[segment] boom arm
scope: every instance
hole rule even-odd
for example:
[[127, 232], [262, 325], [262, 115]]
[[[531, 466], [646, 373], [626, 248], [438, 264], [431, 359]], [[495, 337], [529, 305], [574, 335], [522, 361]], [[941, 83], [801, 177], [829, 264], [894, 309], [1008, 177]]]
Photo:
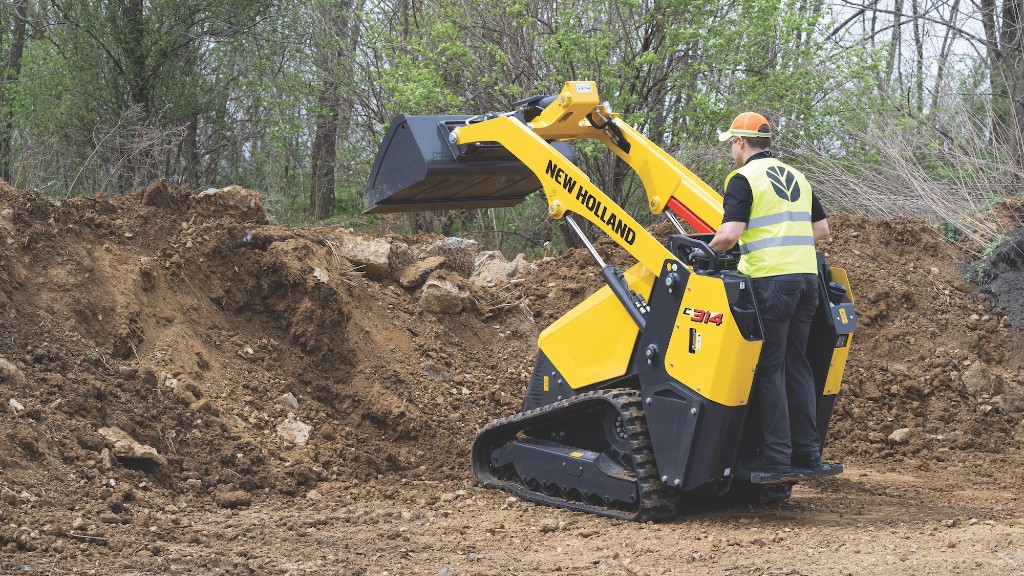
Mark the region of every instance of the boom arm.
[[646, 190], [650, 212], [659, 214], [667, 207], [685, 220], [699, 232], [713, 232], [722, 218], [722, 198], [705, 183], [648, 139], [612, 113], [607, 104], [600, 104], [595, 82], [567, 82], [559, 96], [528, 124], [507, 115], [459, 127], [452, 131], [453, 144], [463, 145], [486, 142], [498, 142], [536, 174], [543, 185], [552, 217], [561, 218], [568, 210], [582, 215], [600, 228], [650, 269], [657, 270], [671, 254], [590, 181], [588, 177], [547, 142], [595, 138], [610, 148], [638, 174]]
[[588, 176], [556, 150], [530, 127], [511, 117], [504, 116], [460, 127], [453, 131], [456, 137], [455, 143], [459, 145], [491, 141], [498, 142], [537, 175], [543, 185], [548, 202], [549, 214], [558, 220], [568, 211], [580, 214], [601, 229], [649, 269], [658, 271], [666, 259], [673, 258], [672, 254], [657, 240], [591, 182]]

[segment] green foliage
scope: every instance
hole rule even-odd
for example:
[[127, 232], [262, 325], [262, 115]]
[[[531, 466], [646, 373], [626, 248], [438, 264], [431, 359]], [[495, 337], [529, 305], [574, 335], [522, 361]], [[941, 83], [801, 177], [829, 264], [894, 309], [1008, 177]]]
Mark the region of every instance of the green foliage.
[[937, 225], [937, 229], [943, 236], [947, 240], [955, 244], [961, 242], [961, 233], [955, 224], [947, 220], [944, 220]]
[[[992, 199], [1003, 198], [1014, 180], [1002, 177], [1000, 166], [1013, 161], [1013, 150], [990, 146], [992, 72], [986, 59], [964, 54], [946, 73], [951, 93], [968, 94], [960, 99], [937, 99], [933, 109], [904, 111], [891, 97], [916, 81], [909, 73], [897, 87], [886, 75], [887, 46], [858, 38], [841, 45], [830, 35], [841, 17], [820, 3], [797, 0], [569, 0], [490, 2], [446, 0], [359, 2], [352, 0], [245, 2], [241, 0], [62, 0], [30, 3], [32, 23], [19, 80], [2, 85], [0, 118], [12, 118], [14, 185], [39, 188], [54, 196], [102, 192], [125, 193], [158, 175], [199, 189], [236, 183], [262, 191], [267, 209], [277, 221], [298, 225], [311, 224], [313, 142], [333, 107], [337, 109], [333, 212], [327, 221], [370, 230], [430, 230], [476, 237], [486, 247], [537, 254], [545, 241], [561, 247], [566, 237], [538, 194], [512, 209], [381, 217], [362, 216], [362, 191], [379, 142], [393, 115], [501, 113], [525, 95], [556, 92], [567, 79], [596, 80], [601, 94], [623, 118], [718, 189], [732, 167], [728, 151], [715, 137], [740, 111], [758, 110], [774, 121], [776, 150], [810, 174], [817, 189], [827, 190], [831, 180], [814, 178], [838, 165], [852, 181], [882, 179], [895, 154], [879, 145], [894, 133], [916, 135], [905, 155], [917, 170], [952, 190], [982, 178], [995, 183]], [[579, 164], [601, 188], [644, 224], [653, 222], [640, 181], [612, 153], [592, 141], [575, 144]], [[969, 211], [958, 205], [942, 218], [946, 236], [963, 238], [965, 230], [957, 225]], [[832, 193], [832, 205], [870, 213], [871, 207]], [[14, 12], [0, 5], [0, 38], [9, 38]], [[982, 162], [950, 162], [954, 153]]]
[[965, 279], [970, 282], [977, 284], [984, 284], [992, 280], [992, 261], [997, 250], [1006, 239], [1005, 235], [1000, 234], [987, 243], [982, 252], [980, 261], [968, 265], [967, 271], [965, 274]]

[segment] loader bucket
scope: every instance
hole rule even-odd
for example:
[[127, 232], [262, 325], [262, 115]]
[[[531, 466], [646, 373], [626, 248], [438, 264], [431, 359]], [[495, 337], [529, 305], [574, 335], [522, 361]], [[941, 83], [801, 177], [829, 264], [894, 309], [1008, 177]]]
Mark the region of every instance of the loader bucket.
[[[513, 206], [523, 201], [527, 195], [542, 187], [535, 174], [507, 150], [496, 142], [467, 146], [449, 145], [448, 135], [452, 127], [464, 123], [474, 116], [410, 116], [398, 115], [392, 122], [380, 146], [370, 174], [364, 196], [366, 213], [414, 212], [422, 211]], [[572, 161], [573, 155], [567, 143], [555, 143], [556, 148]]]

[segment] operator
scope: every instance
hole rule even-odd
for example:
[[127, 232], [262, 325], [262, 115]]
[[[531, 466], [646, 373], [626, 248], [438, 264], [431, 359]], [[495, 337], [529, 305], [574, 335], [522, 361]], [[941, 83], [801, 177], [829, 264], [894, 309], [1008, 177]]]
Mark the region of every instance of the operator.
[[814, 241], [828, 236], [829, 228], [825, 213], [803, 174], [775, 158], [770, 150], [771, 126], [765, 117], [752, 111], [736, 116], [729, 130], [719, 134], [719, 141], [728, 141], [737, 168], [725, 179], [723, 222], [709, 245], [717, 253], [723, 253], [739, 242], [741, 257], [738, 270], [751, 278], [764, 329], [764, 338], [753, 386], [763, 428], [763, 442], [756, 456], [740, 463], [740, 467], [752, 472], [786, 472], [793, 468], [822, 469], [821, 447], [816, 425], [816, 401], [814, 379], [806, 354], [811, 322], [818, 304], [817, 263]]

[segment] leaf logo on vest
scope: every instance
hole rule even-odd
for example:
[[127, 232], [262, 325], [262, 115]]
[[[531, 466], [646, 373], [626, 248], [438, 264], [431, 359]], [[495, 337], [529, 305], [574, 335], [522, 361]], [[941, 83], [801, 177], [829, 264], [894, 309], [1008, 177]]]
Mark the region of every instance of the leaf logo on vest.
[[800, 197], [800, 187], [793, 173], [781, 166], [772, 166], [767, 169], [767, 175], [772, 185], [774, 192], [782, 199], [792, 202], [796, 202]]

